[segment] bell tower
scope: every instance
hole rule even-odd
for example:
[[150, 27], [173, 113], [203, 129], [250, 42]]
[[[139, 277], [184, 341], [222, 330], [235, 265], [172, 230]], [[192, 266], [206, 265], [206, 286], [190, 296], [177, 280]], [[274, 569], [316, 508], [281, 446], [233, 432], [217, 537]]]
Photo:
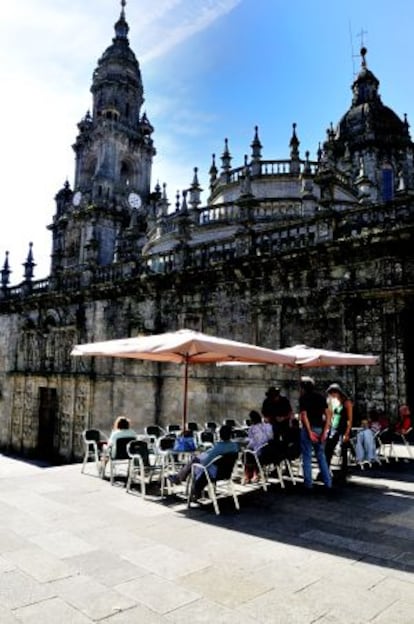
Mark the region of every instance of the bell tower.
[[112, 263], [124, 231], [130, 228], [131, 219], [141, 219], [141, 231], [145, 231], [145, 221], [150, 191], [152, 162], [155, 151], [152, 138], [153, 129], [142, 107], [144, 102], [142, 78], [138, 61], [129, 44], [128, 36], [129, 28], [125, 14], [126, 1], [122, 0], [120, 16], [114, 27], [115, 33], [112, 43], [100, 57], [93, 75], [91, 90], [93, 99], [92, 112], [88, 111], [78, 125], [79, 132], [73, 147], [76, 159], [73, 192], [67, 184], [56, 196], [57, 210], [50, 228], [53, 232], [52, 273], [69, 270], [74, 271], [82, 270], [84, 266], [104, 266]]

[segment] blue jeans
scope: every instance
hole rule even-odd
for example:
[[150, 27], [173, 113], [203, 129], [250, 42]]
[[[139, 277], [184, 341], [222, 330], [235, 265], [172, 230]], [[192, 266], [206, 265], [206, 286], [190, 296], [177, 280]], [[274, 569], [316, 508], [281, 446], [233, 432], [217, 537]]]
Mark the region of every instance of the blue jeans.
[[[301, 448], [303, 468], [304, 478], [304, 483], [305, 487], [310, 488], [312, 487], [312, 450], [314, 450], [323, 482], [327, 488], [332, 487], [332, 479], [325, 454], [325, 443], [321, 442], [312, 442], [305, 427], [302, 427], [301, 432]], [[322, 428], [313, 428], [312, 430], [319, 436], [322, 434]]]

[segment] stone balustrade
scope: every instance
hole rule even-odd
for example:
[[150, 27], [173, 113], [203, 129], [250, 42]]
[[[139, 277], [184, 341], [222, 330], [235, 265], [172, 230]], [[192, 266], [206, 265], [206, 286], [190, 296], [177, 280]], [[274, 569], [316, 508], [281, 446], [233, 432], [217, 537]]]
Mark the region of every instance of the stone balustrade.
[[[380, 206], [363, 206], [345, 211], [327, 211], [305, 222], [299, 218], [289, 224], [282, 225], [275, 223], [274, 229], [255, 233], [252, 228], [243, 229], [234, 237], [220, 241], [207, 240], [195, 246], [185, 244], [173, 249], [144, 258], [141, 266], [136, 262], [124, 263], [116, 262], [103, 267], [85, 266], [82, 273], [63, 273], [46, 279], [23, 282], [18, 285], [2, 289], [0, 293], [0, 304], [9, 300], [18, 300], [30, 294], [39, 295], [52, 291], [73, 291], [99, 284], [117, 284], [142, 272], [163, 274], [187, 268], [204, 268], [219, 263], [226, 263], [238, 257], [264, 257], [287, 252], [297, 249], [311, 248], [317, 244], [357, 237], [379, 236], [397, 229], [402, 230], [412, 221], [410, 205], [394, 203]], [[218, 208], [211, 213], [211, 219], [236, 217], [235, 205], [229, 204]], [[392, 279], [399, 279], [397, 271]], [[201, 218], [205, 213], [204, 208], [200, 213]], [[401, 272], [400, 277], [405, 278]]]

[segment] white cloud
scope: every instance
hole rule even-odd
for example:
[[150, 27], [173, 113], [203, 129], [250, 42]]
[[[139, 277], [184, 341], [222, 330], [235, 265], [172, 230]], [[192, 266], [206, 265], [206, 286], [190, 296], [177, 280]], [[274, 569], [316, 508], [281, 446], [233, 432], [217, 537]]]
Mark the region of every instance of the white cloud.
[[[19, 0], [19, 2], [2, 6], [2, 18], [0, 24], [0, 57], [2, 61], [2, 97], [0, 101], [0, 118], [2, 122], [2, 149], [0, 153], [2, 223], [0, 241], [0, 268], [6, 249], [10, 251], [13, 284], [21, 281], [29, 242], [34, 241], [34, 256], [37, 263], [36, 279], [48, 275], [50, 264], [51, 236], [47, 229], [55, 209], [53, 198], [67, 177], [72, 183], [74, 170], [74, 155], [71, 148], [77, 133], [76, 124], [91, 105], [90, 87], [92, 72], [99, 57], [110, 43], [113, 36], [113, 26], [121, 11], [112, 0], [37, 0]], [[167, 53], [175, 46], [205, 28], [234, 8], [242, 0], [131, 0], [127, 3], [126, 14], [130, 29], [131, 46], [140, 61], [146, 63]], [[172, 119], [171, 129], [164, 129], [157, 145], [159, 155], [155, 161], [153, 181], [167, 179], [177, 188], [188, 186], [192, 177], [192, 165], [187, 165], [177, 135], [202, 133], [211, 120], [180, 109]], [[168, 111], [171, 104], [156, 96], [150, 106]]]
[[207, 28], [215, 21], [235, 8], [242, 0], [194, 0], [190, 3], [184, 0], [173, 0], [163, 3], [163, 7], [152, 24], [150, 35], [146, 41], [147, 49], [143, 49], [142, 61], [146, 62], [164, 55], [174, 47], [195, 34]]

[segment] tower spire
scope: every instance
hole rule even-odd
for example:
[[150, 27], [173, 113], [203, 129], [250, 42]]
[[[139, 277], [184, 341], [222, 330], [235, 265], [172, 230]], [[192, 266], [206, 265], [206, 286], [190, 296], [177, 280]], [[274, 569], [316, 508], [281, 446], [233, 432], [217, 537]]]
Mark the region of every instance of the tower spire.
[[121, 0], [121, 11], [119, 20], [115, 23], [115, 35], [116, 35], [115, 39], [127, 39], [128, 34], [129, 30], [129, 27], [126, 21], [125, 12], [126, 0]]

